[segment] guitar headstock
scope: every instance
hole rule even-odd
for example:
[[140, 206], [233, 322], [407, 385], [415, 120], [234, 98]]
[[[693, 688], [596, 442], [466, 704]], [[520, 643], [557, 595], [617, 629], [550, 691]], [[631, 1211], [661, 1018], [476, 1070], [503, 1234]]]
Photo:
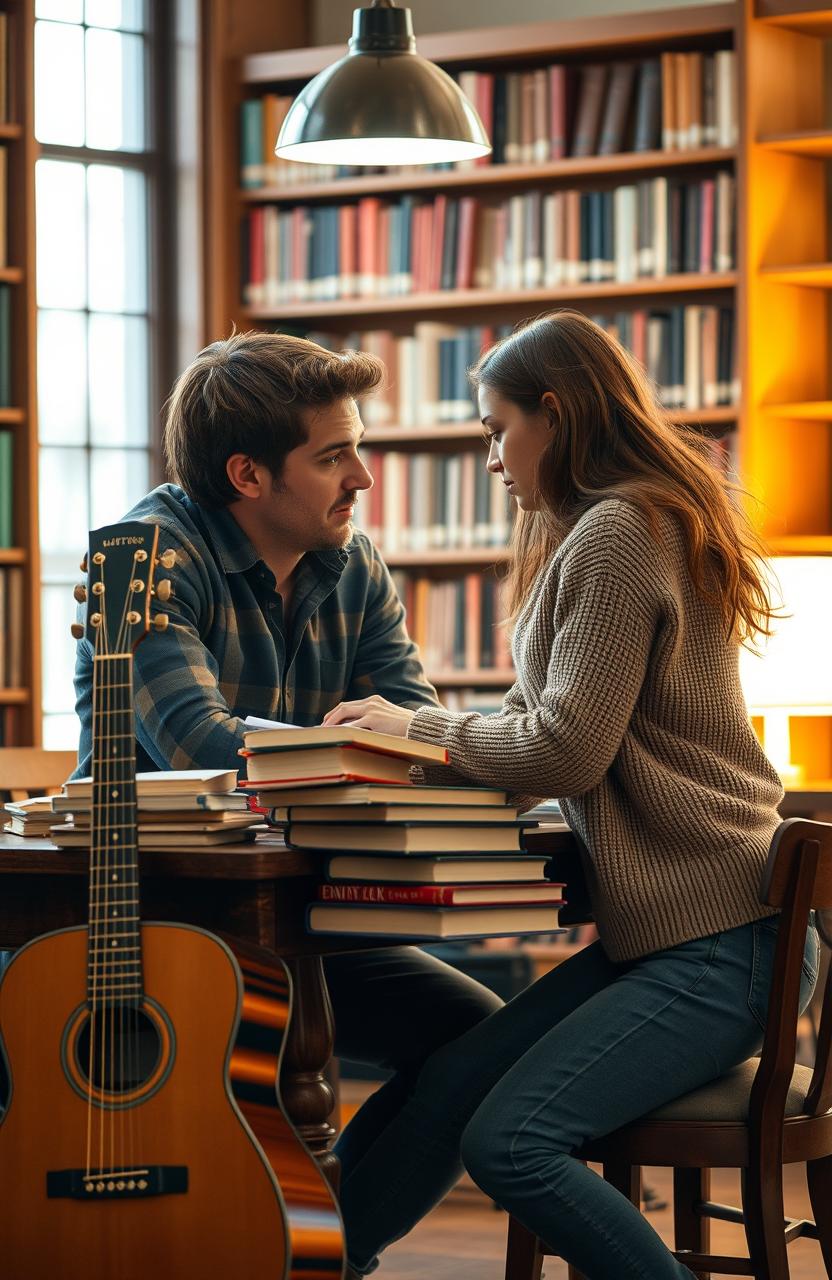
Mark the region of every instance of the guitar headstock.
[[[75, 587], [75, 599], [87, 603], [85, 625], [73, 624], [72, 633], [77, 639], [87, 636], [97, 655], [112, 657], [131, 653], [148, 632], [151, 624], [150, 603], [154, 594], [163, 600], [170, 596], [170, 581], [164, 580], [154, 587], [154, 576], [158, 564], [170, 569], [175, 561], [175, 552], [168, 551], [157, 557], [159, 531], [157, 526], [139, 521], [120, 523], [89, 532], [89, 552], [80, 566], [88, 575], [87, 587]], [[167, 626], [167, 615], [155, 614], [153, 624], [161, 631]]]

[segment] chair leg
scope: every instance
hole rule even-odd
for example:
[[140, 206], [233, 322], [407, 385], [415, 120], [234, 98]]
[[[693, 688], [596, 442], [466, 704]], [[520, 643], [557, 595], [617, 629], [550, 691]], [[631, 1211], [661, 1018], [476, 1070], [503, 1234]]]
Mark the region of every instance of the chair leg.
[[641, 1167], [618, 1161], [603, 1163], [603, 1179], [622, 1193], [635, 1207], [640, 1208], [641, 1198]]
[[832, 1275], [832, 1155], [824, 1158], [807, 1162], [807, 1175], [808, 1187], [824, 1263], [828, 1274]]
[[[673, 1172], [673, 1206], [675, 1250], [688, 1250], [702, 1254], [710, 1252], [710, 1220], [696, 1213], [694, 1208], [698, 1203], [709, 1200], [710, 1194], [710, 1170], [695, 1168], [675, 1168]], [[710, 1280], [710, 1272], [696, 1272], [697, 1280]]]
[[509, 1216], [507, 1238], [505, 1280], [540, 1280], [543, 1260], [543, 1255], [538, 1237], [513, 1217]]
[[756, 1280], [789, 1280], [790, 1275], [785, 1237], [782, 1166], [779, 1162], [764, 1170], [758, 1164], [743, 1171], [743, 1209], [747, 1242]]

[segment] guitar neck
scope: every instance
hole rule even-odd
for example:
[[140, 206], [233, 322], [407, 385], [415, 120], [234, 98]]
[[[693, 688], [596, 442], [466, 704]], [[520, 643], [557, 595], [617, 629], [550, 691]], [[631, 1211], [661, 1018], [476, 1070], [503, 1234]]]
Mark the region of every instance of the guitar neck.
[[141, 1001], [143, 990], [139, 917], [139, 883], [135, 759], [135, 736], [132, 689], [133, 653], [111, 655], [98, 655], [94, 658], [92, 793], [88, 942], [88, 997], [91, 1002], [133, 1006]]

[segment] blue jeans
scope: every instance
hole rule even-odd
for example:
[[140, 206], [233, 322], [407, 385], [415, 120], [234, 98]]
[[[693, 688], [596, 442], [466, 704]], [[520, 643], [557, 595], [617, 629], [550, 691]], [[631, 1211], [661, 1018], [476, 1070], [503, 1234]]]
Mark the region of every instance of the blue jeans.
[[[691, 1272], [677, 1261], [636, 1207], [570, 1154], [587, 1140], [600, 1136], [717, 1077], [756, 1052], [761, 1046], [777, 935], [776, 920], [758, 921], [621, 964], [611, 963], [597, 942], [549, 973], [492, 1016], [433, 1053], [422, 1068], [410, 1095], [359, 1160], [345, 1164], [341, 1196], [350, 1262], [361, 1273], [375, 1269], [379, 1249], [404, 1235], [454, 1184], [463, 1163], [483, 1190], [591, 1280], [690, 1280]], [[808, 929], [801, 986], [801, 1009], [811, 997], [818, 971], [818, 937], [813, 926]], [[348, 1149], [350, 1125], [341, 1141]]]

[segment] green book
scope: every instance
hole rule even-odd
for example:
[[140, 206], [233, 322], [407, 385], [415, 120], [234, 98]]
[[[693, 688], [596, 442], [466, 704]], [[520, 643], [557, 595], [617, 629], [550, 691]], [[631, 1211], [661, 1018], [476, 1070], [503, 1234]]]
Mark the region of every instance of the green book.
[[13, 437], [11, 432], [7, 430], [0, 430], [0, 547], [7, 548], [13, 546], [13, 529], [12, 506], [13, 484]]
[[260, 187], [263, 183], [263, 123], [261, 99], [247, 99], [241, 105], [241, 136], [240, 140], [241, 184], [244, 188]]

